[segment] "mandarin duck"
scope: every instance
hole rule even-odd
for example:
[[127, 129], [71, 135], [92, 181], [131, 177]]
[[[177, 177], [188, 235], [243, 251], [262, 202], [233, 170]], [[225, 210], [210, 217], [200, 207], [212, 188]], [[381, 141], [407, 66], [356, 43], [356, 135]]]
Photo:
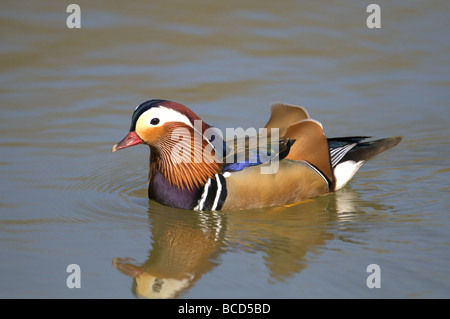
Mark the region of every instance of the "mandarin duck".
[[204, 211], [233, 210], [293, 204], [338, 190], [347, 184], [364, 162], [376, 155], [395, 146], [402, 140], [401, 136], [368, 141], [369, 136], [359, 136], [328, 138], [324, 135], [321, 123], [310, 118], [308, 112], [300, 106], [278, 103], [272, 105], [271, 116], [264, 128], [253, 138], [248, 134], [237, 134], [235, 130], [232, 138], [224, 137], [220, 130], [205, 123], [192, 111], [184, 105], [170, 101], [153, 99], [138, 105], [132, 115], [130, 130], [126, 137], [112, 147], [112, 152], [138, 144], [147, 144], [150, 148], [150, 161], [148, 185], [148, 197], [161, 204], [176, 208]]

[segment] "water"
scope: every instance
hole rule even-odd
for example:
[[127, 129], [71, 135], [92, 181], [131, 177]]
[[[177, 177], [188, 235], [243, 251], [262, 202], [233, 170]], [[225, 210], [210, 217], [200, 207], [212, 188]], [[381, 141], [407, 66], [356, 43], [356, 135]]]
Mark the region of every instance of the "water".
[[[367, 29], [367, 1], [323, 1], [319, 3], [242, 1], [213, 2], [200, 0], [135, 3], [77, 1], [81, 8], [81, 29], [66, 28], [67, 4], [50, 1], [3, 1], [0, 17], [1, 28], [0, 123], [0, 298], [129, 298], [157, 296], [195, 298], [450, 298], [450, 217], [449, 192], [450, 40], [450, 5], [445, 1], [377, 1], [381, 8], [381, 29]], [[109, 149], [127, 133], [133, 107], [152, 97], [169, 99], [188, 105], [206, 121], [219, 127], [261, 127], [268, 121], [270, 103], [278, 101], [302, 105], [324, 125], [327, 137], [365, 134], [380, 137], [404, 135], [403, 143], [364, 165], [351, 184], [340, 191], [296, 206], [233, 212], [198, 213], [167, 208], [146, 199], [148, 149], [142, 145], [112, 154]], [[81, 288], [68, 289], [66, 282], [70, 263], [81, 266]], [[367, 288], [370, 264], [380, 265], [381, 288]]]

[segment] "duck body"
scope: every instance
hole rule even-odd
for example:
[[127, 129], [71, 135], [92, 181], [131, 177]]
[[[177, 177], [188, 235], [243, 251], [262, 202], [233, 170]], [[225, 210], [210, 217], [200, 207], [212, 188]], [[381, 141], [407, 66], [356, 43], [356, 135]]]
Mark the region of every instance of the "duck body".
[[230, 139], [224, 138], [220, 131], [202, 121], [197, 115], [185, 106], [175, 102], [164, 100], [149, 100], [137, 106], [132, 117], [132, 123], [128, 135], [113, 147], [113, 151], [139, 144], [148, 144], [151, 150], [148, 195], [150, 199], [170, 207], [200, 211], [233, 210], [292, 204], [335, 191], [343, 187], [353, 176], [365, 161], [382, 152], [395, 146], [402, 140], [401, 136], [371, 141], [365, 136], [326, 138], [321, 123], [311, 119], [305, 109], [298, 106], [279, 103], [273, 105], [271, 117], [262, 131], [254, 137], [244, 136], [234, 136]]

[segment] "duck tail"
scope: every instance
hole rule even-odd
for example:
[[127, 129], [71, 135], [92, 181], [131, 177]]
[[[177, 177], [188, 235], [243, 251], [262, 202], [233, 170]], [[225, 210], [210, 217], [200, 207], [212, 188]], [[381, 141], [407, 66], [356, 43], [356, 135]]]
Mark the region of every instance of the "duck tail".
[[330, 151], [330, 158], [334, 176], [334, 181], [333, 190], [337, 190], [343, 187], [354, 175], [361, 166], [368, 160], [379, 154], [392, 148], [399, 144], [403, 140], [401, 136], [392, 137], [370, 141], [366, 141], [364, 140], [370, 137], [364, 136], [331, 138], [327, 139]]

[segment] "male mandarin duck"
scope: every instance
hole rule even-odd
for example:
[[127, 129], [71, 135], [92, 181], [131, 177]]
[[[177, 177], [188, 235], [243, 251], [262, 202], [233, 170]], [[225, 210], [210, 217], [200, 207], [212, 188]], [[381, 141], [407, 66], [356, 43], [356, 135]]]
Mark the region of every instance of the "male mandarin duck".
[[220, 131], [202, 121], [195, 113], [182, 104], [165, 100], [149, 100], [137, 106], [133, 112], [130, 130], [126, 137], [113, 147], [113, 151], [139, 144], [147, 144], [150, 148], [150, 161], [148, 195], [151, 200], [171, 207], [201, 211], [233, 210], [292, 204], [335, 191], [343, 187], [353, 176], [365, 161], [382, 152], [396, 146], [403, 137], [393, 137], [366, 142], [367, 136], [361, 136], [326, 138], [321, 123], [310, 118], [308, 113], [303, 107], [279, 103], [272, 105], [271, 117], [265, 127], [260, 133], [269, 132], [261, 144], [261, 133], [256, 140], [248, 137], [241, 139], [224, 139]]

